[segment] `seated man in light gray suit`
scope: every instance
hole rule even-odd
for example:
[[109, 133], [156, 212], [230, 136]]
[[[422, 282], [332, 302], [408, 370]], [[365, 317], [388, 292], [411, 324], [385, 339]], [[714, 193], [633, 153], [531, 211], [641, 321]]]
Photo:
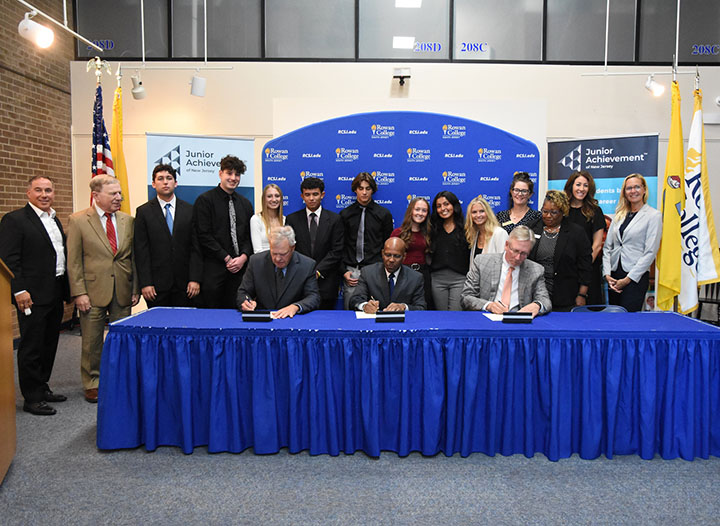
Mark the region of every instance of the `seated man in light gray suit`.
[[243, 311], [252, 311], [256, 309], [271, 309], [273, 318], [281, 318], [292, 317], [296, 314], [310, 312], [320, 305], [320, 296], [315, 273], [315, 260], [295, 252], [295, 235], [291, 226], [273, 228], [269, 234], [270, 249], [251, 256], [247, 269], [237, 293], [237, 304]]
[[401, 263], [405, 259], [406, 248], [405, 243], [398, 237], [391, 237], [385, 241], [381, 254], [382, 261], [363, 267], [361, 273], [356, 290], [350, 301], [351, 310], [361, 310], [367, 313], [374, 313], [380, 310], [388, 311], [425, 310], [426, 306], [424, 294], [424, 280], [422, 274]]
[[462, 293], [461, 302], [464, 310], [483, 310], [498, 314], [510, 311], [530, 312], [535, 316], [549, 312], [551, 308], [551, 301], [544, 283], [544, 269], [542, 265], [526, 259], [532, 248], [535, 240], [533, 232], [527, 226], [517, 226], [510, 234], [505, 244], [505, 252], [498, 254], [480, 254], [474, 260], [468, 273]]

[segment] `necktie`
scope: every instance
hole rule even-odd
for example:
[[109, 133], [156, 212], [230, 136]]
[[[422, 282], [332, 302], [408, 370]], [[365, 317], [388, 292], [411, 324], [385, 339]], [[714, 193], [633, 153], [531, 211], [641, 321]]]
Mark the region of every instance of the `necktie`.
[[392, 297], [394, 292], [395, 284], [395, 274], [391, 273], [388, 278], [389, 291], [390, 295], [390, 301], [392, 301]]
[[171, 204], [166, 202], [165, 207], [165, 217], [168, 228], [171, 234], [173, 233], [173, 217], [170, 210], [171, 206]]
[[356, 244], [356, 261], [359, 263], [363, 261], [364, 257], [364, 242], [365, 220], [366, 207], [362, 207], [362, 212], [358, 229]]
[[282, 269], [276, 268], [276, 276], [275, 274], [276, 288], [277, 293], [279, 296], [283, 289], [284, 279], [284, 274]]
[[239, 248], [237, 236], [237, 227], [236, 214], [234, 204], [233, 196], [231, 194], [229, 197], [229, 209], [230, 231], [231, 239], [233, 247], [233, 257], [237, 257], [239, 254]]
[[316, 238], [318, 225], [317, 222], [317, 216], [315, 212], [312, 212], [309, 216], [310, 218], [309, 231], [311, 247], [311, 255], [314, 255], [314, 249]]
[[109, 243], [112, 250], [113, 254], [117, 254], [117, 241], [116, 234], [114, 226], [112, 222], [112, 215], [109, 213], [105, 213], [104, 215], [106, 218], [106, 232]]
[[515, 269], [514, 267], [510, 266], [507, 273], [501, 296], [501, 300], [504, 306], [509, 310], [510, 308], [511, 297], [512, 287], [512, 273]]

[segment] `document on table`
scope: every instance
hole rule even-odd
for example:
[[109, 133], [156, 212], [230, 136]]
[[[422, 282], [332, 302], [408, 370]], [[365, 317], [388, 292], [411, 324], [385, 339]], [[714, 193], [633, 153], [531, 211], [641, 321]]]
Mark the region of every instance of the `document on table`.
[[500, 314], [496, 314], [488, 312], [484, 312], [486, 313], [483, 313], [485, 317], [492, 321], [502, 321], [504, 315]]
[[370, 314], [363, 311], [355, 311], [356, 317], [356, 319], [375, 319], [376, 317], [374, 313]]

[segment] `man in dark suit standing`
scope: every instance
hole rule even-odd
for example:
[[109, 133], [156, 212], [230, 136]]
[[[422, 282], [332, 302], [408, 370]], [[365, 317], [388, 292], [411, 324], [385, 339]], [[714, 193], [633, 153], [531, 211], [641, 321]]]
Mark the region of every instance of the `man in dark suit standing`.
[[249, 257], [253, 252], [250, 235], [250, 219], [254, 212], [250, 201], [235, 191], [246, 168], [245, 164], [235, 156], [228, 155], [221, 160], [219, 173], [220, 183], [217, 187], [202, 194], [196, 199], [193, 209], [193, 223], [198, 239], [203, 259], [203, 305], [209, 308], [235, 308], [236, 292], [242, 280], [244, 267]]
[[351, 183], [351, 189], [356, 195], [357, 201], [344, 209], [339, 214], [343, 223], [344, 232], [343, 275], [344, 283], [343, 290], [345, 310], [350, 307], [350, 300], [357, 285], [362, 267], [382, 260], [380, 254], [384, 241], [390, 237], [393, 230], [393, 219], [389, 210], [376, 203], [373, 199], [373, 195], [377, 192], [377, 184], [371, 174], [366, 172], [360, 172]]
[[354, 294], [351, 300], [351, 306], [353, 310], [360, 310], [371, 314], [381, 310], [387, 311], [426, 310], [426, 305], [424, 291], [424, 280], [423, 275], [402, 264], [406, 253], [405, 243], [399, 237], [391, 237], [384, 244], [381, 255], [382, 261], [363, 268]]
[[192, 205], [176, 197], [177, 175], [173, 167], [164, 163], [154, 167], [152, 185], [158, 196], [137, 208], [133, 238], [135, 258], [141, 292], [149, 307], [161, 306], [184, 307], [193, 306], [193, 299], [199, 295], [202, 272], [202, 262], [196, 235], [192, 227]]
[[48, 386], [56, 353], [63, 313], [63, 299], [70, 300], [66, 270], [65, 235], [61, 224], [52, 208], [55, 193], [53, 181], [46, 176], [34, 176], [29, 181], [27, 193], [29, 203], [23, 208], [7, 213], [0, 223], [0, 256], [14, 275], [11, 285], [21, 335], [17, 353], [19, 385], [24, 399], [23, 410], [38, 415], [53, 415], [57, 411], [46, 402], [61, 402], [66, 400], [66, 396], [53, 393]]
[[324, 188], [324, 183], [320, 178], [308, 177], [301, 182], [301, 196], [306, 206], [302, 209], [287, 216], [286, 225], [291, 226], [295, 232], [296, 238], [296, 251], [316, 261], [315, 271], [321, 298], [320, 309], [329, 310], [334, 309], [337, 301], [340, 279], [340, 263], [342, 258], [343, 244], [343, 226], [339, 215], [320, 206], [325, 195]]
[[237, 291], [237, 306], [246, 312], [258, 309], [267, 309], [273, 311], [272, 316], [276, 318], [292, 317], [296, 314], [310, 312], [320, 305], [320, 296], [315, 275], [315, 261], [301, 254], [295, 252], [295, 235], [292, 227], [284, 226], [271, 229], [269, 239], [271, 249], [256, 254], [250, 258], [249, 264], [241, 285]]

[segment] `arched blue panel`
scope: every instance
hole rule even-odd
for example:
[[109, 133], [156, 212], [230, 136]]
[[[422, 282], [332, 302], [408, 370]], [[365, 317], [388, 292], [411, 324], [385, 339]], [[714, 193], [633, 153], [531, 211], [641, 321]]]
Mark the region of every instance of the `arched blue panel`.
[[[507, 208], [509, 183], [515, 171], [527, 171], [537, 185], [540, 152], [535, 144], [518, 136], [480, 122], [449, 115], [419, 112], [394, 111], [356, 114], [312, 124], [279, 137], [267, 143], [263, 153], [263, 186], [271, 182], [280, 186], [285, 196], [285, 211], [289, 213], [303, 207], [299, 187], [303, 177], [314, 176], [324, 180], [326, 187], [325, 208], [338, 212], [353, 202], [356, 198], [350, 187], [353, 178], [362, 171], [373, 173], [379, 187], [374, 200], [392, 211], [396, 227], [400, 225], [408, 203], [414, 196], [423, 196], [431, 202], [436, 193], [442, 190], [453, 191], [465, 205], [477, 195], [484, 195], [496, 212]], [[536, 195], [530, 203], [535, 209]]]

